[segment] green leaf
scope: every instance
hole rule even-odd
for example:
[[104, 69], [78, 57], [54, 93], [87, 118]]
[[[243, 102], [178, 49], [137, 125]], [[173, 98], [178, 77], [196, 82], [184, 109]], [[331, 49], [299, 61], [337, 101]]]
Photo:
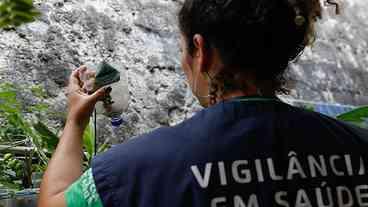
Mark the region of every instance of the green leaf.
[[4, 179], [1, 176], [0, 178], [0, 185], [5, 187], [10, 190], [17, 191], [21, 190], [21, 185], [14, 183]]
[[0, 100], [8, 100], [6, 101], [12, 100], [16, 98], [16, 93], [13, 91], [0, 91]]
[[43, 87], [39, 85], [34, 85], [36, 86], [33, 86], [30, 88], [33, 95], [34, 95], [39, 98], [43, 98], [47, 97], [47, 94]]
[[34, 8], [32, 0], [3, 0], [1, 1], [0, 2], [0, 27], [3, 28], [7, 28], [11, 27], [18, 26], [24, 23], [28, 23], [34, 21], [36, 17], [40, 15], [40, 13]]
[[102, 153], [106, 151], [110, 148], [110, 145], [107, 143], [102, 144], [101, 146], [99, 146], [97, 151], [98, 153]]
[[43, 113], [41, 112], [46, 112], [49, 108], [50, 107], [46, 104], [36, 104], [33, 106], [28, 107], [27, 111], [32, 112], [38, 114]]
[[365, 119], [368, 118], [368, 106], [363, 107], [359, 108], [358, 108], [346, 113], [342, 114], [338, 116], [337, 115], [337, 119], [344, 121], [357, 123], [361, 123], [365, 122]]
[[34, 129], [38, 132], [42, 140], [41, 141], [46, 144], [47, 149], [51, 152], [55, 150], [59, 140], [58, 136], [53, 132], [44, 124], [41, 122], [37, 122], [37, 123], [33, 125]]
[[0, 104], [0, 113], [3, 112], [1, 113], [11, 114], [15, 114], [20, 113], [20, 111], [19, 106], [13, 105], [12, 106], [9, 102], [6, 104]]
[[93, 128], [89, 125], [88, 125], [84, 133], [83, 138], [83, 144], [85, 151], [86, 149], [86, 155], [88, 163], [92, 158], [95, 150], [95, 140]]

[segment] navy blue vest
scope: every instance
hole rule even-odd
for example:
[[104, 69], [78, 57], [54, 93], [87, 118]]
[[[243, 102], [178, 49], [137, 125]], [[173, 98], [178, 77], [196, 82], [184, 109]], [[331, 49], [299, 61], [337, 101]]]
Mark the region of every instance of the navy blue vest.
[[254, 98], [247, 101], [236, 99], [215, 105], [199, 112], [193, 117], [174, 127], [161, 128], [120, 145], [114, 147], [107, 152], [96, 157], [92, 164], [93, 173], [98, 192], [104, 205], [110, 207], [228, 207], [315, 206], [332, 206], [337, 207], [368, 206], [368, 160], [367, 131], [338, 121], [320, 114], [294, 107], [277, 100], [261, 100]]

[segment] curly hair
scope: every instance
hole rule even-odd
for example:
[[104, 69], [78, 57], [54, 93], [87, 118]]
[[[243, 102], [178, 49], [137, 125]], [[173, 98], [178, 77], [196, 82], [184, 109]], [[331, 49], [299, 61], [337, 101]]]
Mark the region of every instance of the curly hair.
[[[180, 30], [187, 40], [191, 40], [195, 34], [201, 34], [205, 40], [205, 44], [207, 48], [216, 48], [219, 52], [222, 61], [225, 67], [222, 71], [213, 78], [213, 85], [210, 93], [215, 96], [218, 90], [224, 92], [235, 89], [244, 89], [245, 85], [240, 79], [241, 74], [245, 72], [251, 72], [255, 77], [257, 82], [271, 81], [271, 88], [276, 93], [288, 93], [286, 85], [287, 79], [285, 73], [290, 63], [294, 61], [303, 51], [305, 47], [313, 43], [315, 39], [315, 33], [314, 26], [316, 21], [322, 17], [322, 8], [319, 0], [199, 0], [186, 0], [178, 14]], [[194, 49], [194, 45], [193, 41], [187, 41], [187, 49], [191, 55]], [[327, 0], [327, 3], [338, 5], [332, 0]]]

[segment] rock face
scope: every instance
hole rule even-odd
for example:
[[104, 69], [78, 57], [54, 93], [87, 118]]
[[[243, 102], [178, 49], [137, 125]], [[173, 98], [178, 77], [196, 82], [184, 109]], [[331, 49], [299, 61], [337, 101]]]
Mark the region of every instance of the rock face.
[[[43, 15], [37, 21], [20, 27], [15, 30], [0, 32], [0, 81], [10, 81], [25, 85], [40, 84], [45, 88], [49, 97], [46, 101], [51, 104], [52, 111], [66, 112], [66, 104], [64, 90], [71, 70], [83, 64], [96, 64], [103, 60], [119, 62], [128, 75], [130, 91], [132, 99], [128, 112], [124, 114], [127, 123], [122, 132], [122, 137], [129, 137], [143, 133], [164, 125], [173, 125], [189, 117], [200, 108], [186, 85], [184, 76], [180, 68], [178, 34], [176, 14], [182, 0], [50, 0], [34, 1]], [[291, 67], [292, 78], [297, 81], [291, 97], [312, 101], [323, 101], [357, 105], [368, 103], [368, 85], [364, 83], [368, 78], [368, 26], [367, 1], [349, 0], [343, 5], [344, 11], [340, 16], [335, 16], [329, 11], [319, 26], [319, 37], [314, 47], [307, 50], [299, 62]], [[99, 123], [103, 136], [109, 136], [108, 120], [100, 116]]]
[[366, 105], [368, 102], [368, 85], [365, 83], [368, 79], [368, 2], [355, 0], [341, 1], [342, 5], [342, 14], [336, 16], [334, 8], [327, 8], [323, 20], [318, 26], [318, 38], [314, 46], [306, 50], [299, 62], [292, 67], [292, 74], [296, 81], [296, 87], [292, 95], [297, 99], [328, 102], [332, 102], [351, 105]]

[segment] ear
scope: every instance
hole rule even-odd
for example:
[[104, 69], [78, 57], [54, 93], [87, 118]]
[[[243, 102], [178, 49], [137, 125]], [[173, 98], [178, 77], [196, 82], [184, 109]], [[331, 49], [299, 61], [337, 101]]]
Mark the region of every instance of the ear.
[[197, 63], [199, 67], [199, 72], [203, 73], [208, 71], [209, 68], [208, 68], [210, 61], [211, 56], [210, 55], [210, 51], [206, 48], [208, 48], [202, 35], [198, 34], [195, 34], [193, 37], [193, 41], [195, 49], [193, 53], [193, 58], [196, 59]]

